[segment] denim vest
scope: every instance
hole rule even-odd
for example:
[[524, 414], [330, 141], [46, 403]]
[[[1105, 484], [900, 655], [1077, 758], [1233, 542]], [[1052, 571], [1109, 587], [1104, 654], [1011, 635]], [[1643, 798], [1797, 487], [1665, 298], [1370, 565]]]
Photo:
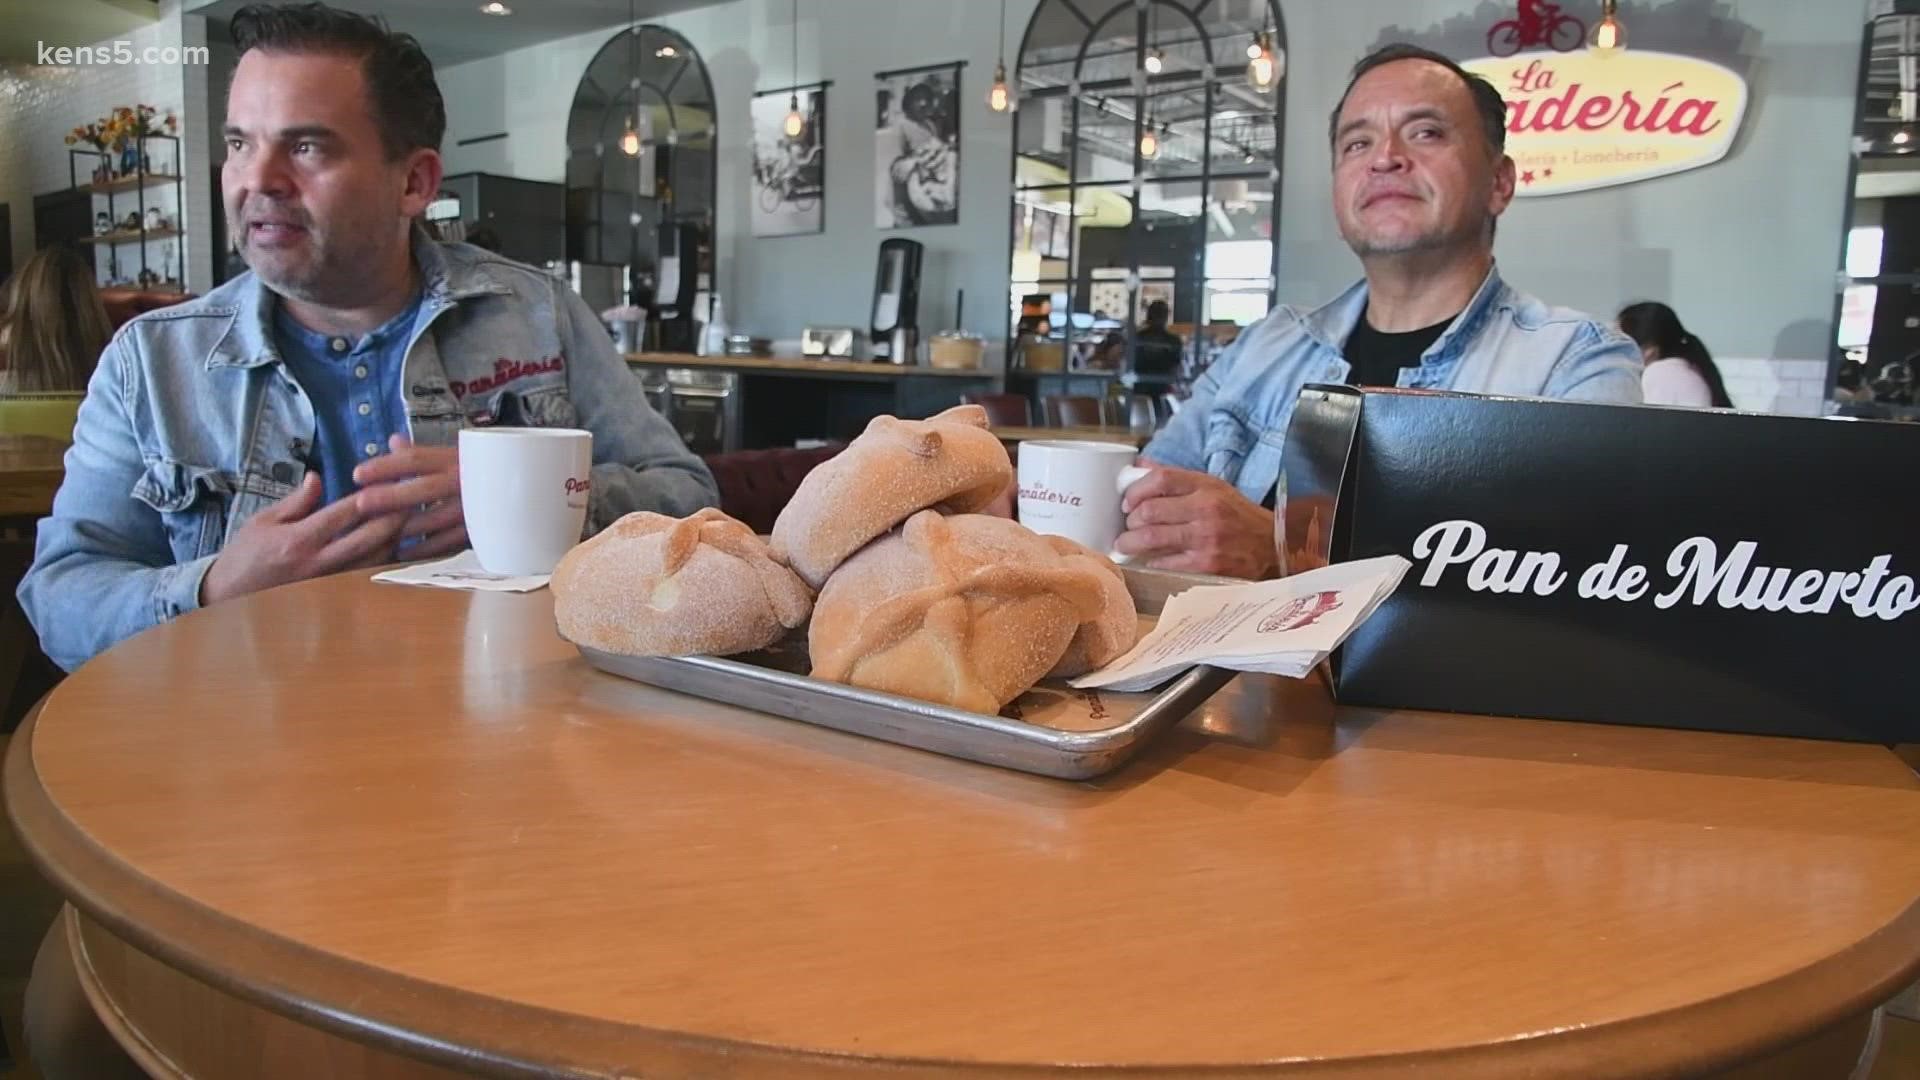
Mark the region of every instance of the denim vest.
[[[308, 468], [316, 427], [312, 402], [279, 357], [272, 332], [274, 295], [250, 272], [195, 300], [144, 314], [121, 327], [103, 354], [81, 407], [53, 511], [39, 526], [35, 559], [18, 593], [49, 657], [68, 670], [128, 636], [198, 607], [205, 570], [238, 527], [298, 486]], [[417, 240], [413, 255], [422, 275], [423, 309], [406, 349], [402, 381], [409, 437], [419, 445], [452, 446], [463, 427], [490, 423], [585, 428], [594, 434], [588, 533], [638, 509], [681, 517], [717, 502], [717, 489], [707, 468], [645, 400], [641, 384], [614, 350], [601, 323], [580, 297], [550, 275], [472, 247]]]
[[[1142, 452], [1155, 462], [1221, 476], [1254, 502], [1262, 502], [1278, 481], [1286, 429], [1301, 389], [1309, 383], [1345, 383], [1352, 370], [1341, 349], [1367, 307], [1367, 285], [1362, 281], [1328, 304], [1308, 314], [1284, 305], [1243, 331], [1195, 384], [1191, 398]], [[1495, 268], [1450, 327], [1423, 354], [1417, 367], [1401, 369], [1399, 386], [1507, 396], [1526, 396], [1622, 403], [1640, 403], [1642, 359], [1632, 340], [1578, 312], [1548, 306], [1505, 285]]]

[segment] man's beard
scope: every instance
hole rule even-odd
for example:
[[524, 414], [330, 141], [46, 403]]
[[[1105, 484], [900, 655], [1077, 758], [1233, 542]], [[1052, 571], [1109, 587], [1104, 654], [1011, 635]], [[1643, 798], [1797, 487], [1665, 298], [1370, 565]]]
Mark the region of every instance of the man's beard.
[[1456, 230], [1436, 228], [1412, 235], [1401, 235], [1383, 241], [1364, 236], [1349, 238], [1348, 242], [1355, 255], [1361, 258], [1403, 255], [1445, 250], [1457, 246], [1486, 234], [1490, 222], [1483, 219]]
[[[294, 250], [258, 250], [253, 246], [251, 232], [229, 215], [229, 232], [240, 237], [239, 250], [250, 269], [273, 293], [306, 303], [331, 306], [347, 306], [364, 301], [360, 294], [371, 284], [366, 271], [378, 262], [377, 234], [371, 221], [358, 221], [321, 228], [307, 215], [276, 212], [275, 216], [293, 217], [304, 230], [304, 243]], [[353, 237], [342, 244], [339, 238]]]

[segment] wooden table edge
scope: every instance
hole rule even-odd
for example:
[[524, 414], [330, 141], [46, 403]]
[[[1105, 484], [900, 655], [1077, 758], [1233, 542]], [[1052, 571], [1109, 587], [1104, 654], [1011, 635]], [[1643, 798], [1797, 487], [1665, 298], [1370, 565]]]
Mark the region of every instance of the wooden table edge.
[[[36, 706], [14, 735], [3, 767], [6, 810], [29, 857], [81, 913], [111, 934], [193, 979], [300, 1023], [431, 1063], [499, 1077], [604, 1077], [632, 1069], [710, 1069], [724, 1062], [739, 1076], [802, 1078], [912, 1070], [918, 1075], [1035, 1077], [1069, 1071], [1078, 1076], [1311, 1077], [1328, 1080], [1415, 1074], [1439, 1080], [1498, 1080], [1552, 1077], [1605, 1078], [1713, 1072], [1759, 1059], [1881, 1005], [1920, 975], [1920, 901], [1910, 905], [1888, 925], [1840, 952], [1765, 983], [1657, 1015], [1485, 1044], [1332, 1061], [1288, 1059], [1261, 1063], [1128, 1066], [872, 1058], [664, 1031], [519, 1004], [361, 964], [248, 926], [149, 880], [99, 846], [61, 812], [33, 768], [32, 746], [41, 711]], [[511, 1038], [513, 1031], [537, 1029], [544, 1057], [532, 1054], [533, 1040]], [[555, 1064], [550, 1050], [565, 1045], [575, 1060]]]

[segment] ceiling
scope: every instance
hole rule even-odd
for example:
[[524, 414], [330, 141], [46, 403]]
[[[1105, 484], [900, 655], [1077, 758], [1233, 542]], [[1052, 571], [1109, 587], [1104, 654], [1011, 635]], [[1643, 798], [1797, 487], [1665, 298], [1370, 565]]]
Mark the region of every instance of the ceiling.
[[1890, 15], [1876, 19], [1870, 27], [1870, 49], [1862, 82], [1858, 136], [1871, 144], [1867, 149], [1878, 151], [1893, 149], [1889, 140], [1904, 127], [1911, 140], [1916, 122], [1920, 122], [1920, 16]]
[[52, 46], [81, 46], [125, 37], [140, 26], [152, 24], [158, 17], [158, 6], [153, 0], [0, 0], [0, 61], [32, 62], [40, 42]]
[[[358, 12], [383, 17], [392, 29], [414, 35], [437, 66], [453, 65], [599, 29], [621, 26], [629, 22], [629, 0], [504, 0], [514, 13], [503, 17], [480, 14], [480, 0], [357, 0], [350, 6]], [[707, 5], [716, 0], [634, 0], [631, 17], [640, 22]], [[186, 0], [187, 11], [223, 21], [250, 0]]]

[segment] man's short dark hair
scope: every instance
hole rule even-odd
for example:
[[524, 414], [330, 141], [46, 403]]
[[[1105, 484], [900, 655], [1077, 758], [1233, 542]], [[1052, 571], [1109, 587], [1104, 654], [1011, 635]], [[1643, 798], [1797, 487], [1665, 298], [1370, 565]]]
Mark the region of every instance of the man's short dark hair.
[[1346, 88], [1330, 116], [1329, 125], [1330, 147], [1337, 143], [1340, 114], [1353, 87], [1364, 75], [1381, 66], [1404, 60], [1423, 60], [1443, 67], [1462, 80], [1468, 90], [1481, 121], [1486, 139], [1496, 155], [1504, 154], [1506, 135], [1506, 106], [1498, 90], [1487, 80], [1464, 69], [1451, 59], [1437, 52], [1410, 44], [1397, 43], [1385, 46], [1365, 56], [1355, 65]]
[[395, 160], [418, 148], [439, 151], [446, 127], [445, 107], [430, 61], [414, 36], [390, 31], [383, 20], [311, 2], [291, 5], [251, 4], [237, 12], [230, 23], [233, 42], [240, 55], [255, 48], [277, 53], [342, 55], [360, 59], [372, 111], [388, 160]]

